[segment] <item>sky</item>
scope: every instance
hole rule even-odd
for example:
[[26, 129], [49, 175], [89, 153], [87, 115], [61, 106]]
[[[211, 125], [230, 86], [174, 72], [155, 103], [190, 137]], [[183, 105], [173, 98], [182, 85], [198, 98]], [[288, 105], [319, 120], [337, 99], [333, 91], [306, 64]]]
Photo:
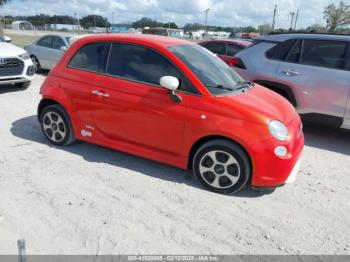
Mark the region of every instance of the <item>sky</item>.
[[204, 24], [205, 19], [205, 15], [204, 11], [209, 7], [208, 20], [208, 24], [220, 26], [257, 26], [263, 24], [272, 23], [273, 10], [276, 3], [278, 6], [278, 10], [276, 20], [276, 28], [289, 28], [291, 20], [290, 12], [295, 12], [300, 8], [300, 13], [297, 28], [304, 28], [310, 25], [317, 24], [325, 24], [322, 13], [326, 5], [333, 3], [337, 4], [340, 1], [324, 0], [128, 0], [37, 0], [14, 0], [10, 3], [0, 8], [0, 15], [33, 15], [42, 13], [52, 15], [69, 15], [74, 16], [75, 12], [80, 17], [89, 14], [97, 14], [105, 16], [111, 21], [115, 23], [134, 21], [146, 16], [163, 22], [174, 21], [181, 26], [187, 23], [192, 23], [196, 22]]

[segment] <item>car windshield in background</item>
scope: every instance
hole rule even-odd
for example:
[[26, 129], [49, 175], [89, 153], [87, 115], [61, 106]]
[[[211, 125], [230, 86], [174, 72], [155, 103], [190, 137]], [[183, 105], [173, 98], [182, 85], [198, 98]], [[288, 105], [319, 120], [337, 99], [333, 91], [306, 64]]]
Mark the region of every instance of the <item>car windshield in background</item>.
[[192, 44], [186, 45], [180, 45], [168, 47], [170, 51], [174, 54], [186, 64], [201, 81], [208, 89], [212, 94], [217, 95], [237, 90], [237, 89], [242, 87], [243, 79], [233, 70], [225, 63], [215, 55], [198, 45]]

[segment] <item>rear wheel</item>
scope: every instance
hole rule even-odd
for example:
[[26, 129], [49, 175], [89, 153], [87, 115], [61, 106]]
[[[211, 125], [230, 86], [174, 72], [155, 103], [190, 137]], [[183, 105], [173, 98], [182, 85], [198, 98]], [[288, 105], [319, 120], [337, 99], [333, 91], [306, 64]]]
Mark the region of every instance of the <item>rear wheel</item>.
[[31, 82], [24, 82], [22, 83], [16, 83], [15, 86], [22, 89], [26, 89], [29, 88], [30, 84], [31, 86]]
[[193, 160], [193, 171], [197, 179], [208, 189], [215, 192], [225, 194], [232, 194], [241, 190], [249, 181], [251, 174], [250, 160], [244, 150], [240, 146], [230, 141], [221, 139], [217, 139], [209, 142], [200, 147], [196, 153]]
[[57, 146], [61, 146], [68, 145], [72, 144], [75, 140], [71, 123], [67, 114], [59, 105], [55, 104], [56, 105], [51, 105], [44, 108], [40, 116], [40, 122], [43, 132], [49, 141], [51, 143]]

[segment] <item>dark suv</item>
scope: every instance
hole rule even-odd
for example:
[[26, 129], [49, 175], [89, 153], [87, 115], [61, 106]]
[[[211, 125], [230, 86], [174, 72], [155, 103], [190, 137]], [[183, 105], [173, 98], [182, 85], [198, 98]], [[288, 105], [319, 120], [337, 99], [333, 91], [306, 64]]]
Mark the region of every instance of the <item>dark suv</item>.
[[350, 71], [350, 36], [323, 34], [281, 34], [279, 35], [271, 35], [260, 38], [256, 40], [254, 45], [236, 55], [236, 71], [244, 78], [248, 80], [253, 81], [273, 90], [286, 98], [295, 106], [297, 110], [305, 119], [320, 122], [326, 124], [350, 129]]

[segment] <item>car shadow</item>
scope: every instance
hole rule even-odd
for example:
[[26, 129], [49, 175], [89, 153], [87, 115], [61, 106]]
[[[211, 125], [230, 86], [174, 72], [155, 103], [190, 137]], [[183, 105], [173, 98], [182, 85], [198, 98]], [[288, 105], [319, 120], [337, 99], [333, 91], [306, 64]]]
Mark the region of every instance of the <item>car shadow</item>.
[[0, 94], [10, 93], [15, 92], [23, 92], [27, 90], [24, 88], [18, 87], [13, 84], [9, 84], [11, 85], [0, 85]]
[[50, 74], [50, 70], [42, 69], [39, 73], [35, 73], [38, 75], [45, 76], [45, 77], [48, 76], [49, 72]]
[[[78, 142], [66, 147], [56, 147], [50, 144], [44, 136], [42, 132], [36, 116], [31, 116], [15, 121], [12, 125], [11, 132], [14, 136], [37, 143], [44, 144], [55, 149], [67, 151], [67, 152], [81, 156], [84, 160], [95, 163], [103, 163], [135, 171], [145, 175], [179, 184], [185, 184], [189, 186], [203, 190], [205, 190], [193, 176], [190, 172], [185, 171], [165, 165], [149, 160], [124, 153], [92, 144], [83, 142]], [[248, 187], [234, 195], [234, 197], [251, 198], [256, 198], [265, 195], [265, 192], [256, 191]]]
[[333, 128], [307, 122], [304, 122], [305, 145], [321, 149], [335, 152], [346, 155], [350, 155], [350, 131], [338, 128]]

